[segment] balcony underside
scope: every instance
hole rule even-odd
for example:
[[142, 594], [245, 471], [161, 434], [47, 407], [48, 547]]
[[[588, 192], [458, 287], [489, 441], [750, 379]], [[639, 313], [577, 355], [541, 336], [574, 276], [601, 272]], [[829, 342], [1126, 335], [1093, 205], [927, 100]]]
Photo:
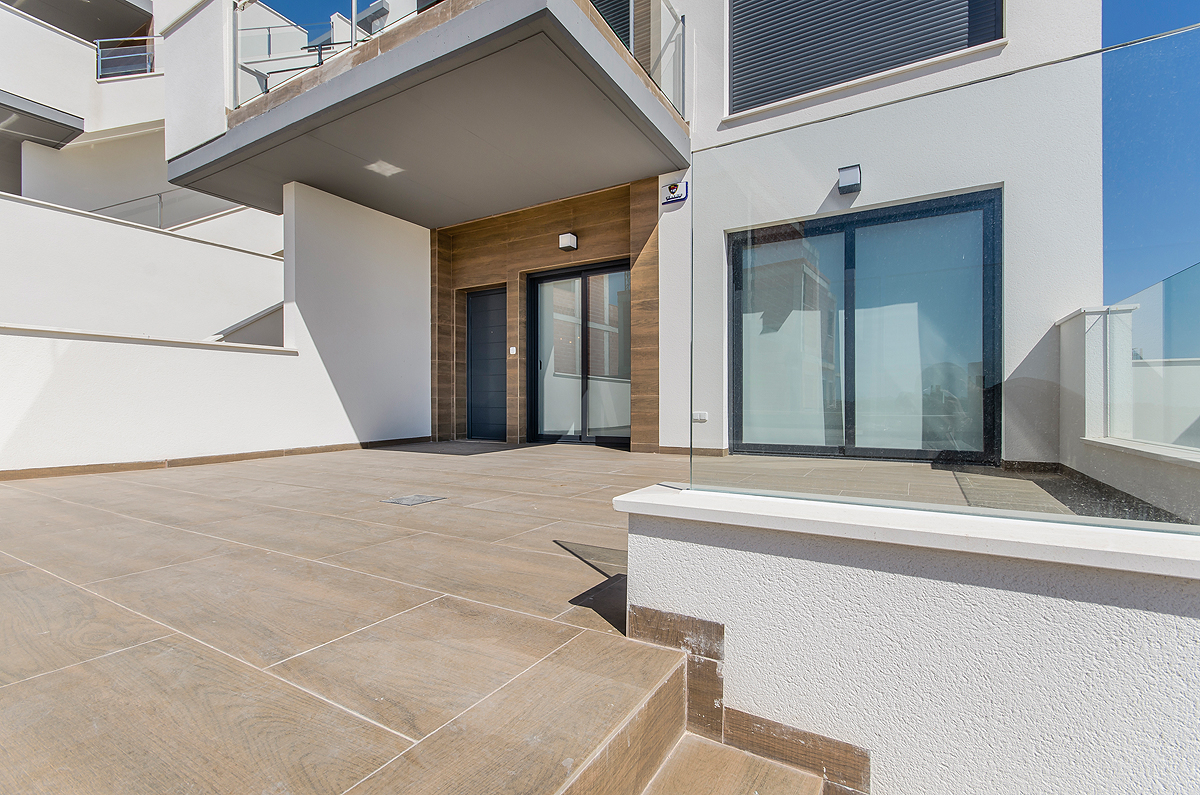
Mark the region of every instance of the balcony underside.
[[687, 126], [609, 31], [574, 0], [487, 0], [369, 59], [350, 52], [240, 108], [230, 120], [244, 119], [219, 138], [171, 161], [168, 174], [174, 183], [276, 213], [282, 212], [282, 186], [295, 180], [429, 228], [445, 226], [686, 168], [690, 152]]
[[153, 15], [152, 0], [2, 0], [28, 14], [87, 41], [122, 37], [132, 35], [148, 23]]

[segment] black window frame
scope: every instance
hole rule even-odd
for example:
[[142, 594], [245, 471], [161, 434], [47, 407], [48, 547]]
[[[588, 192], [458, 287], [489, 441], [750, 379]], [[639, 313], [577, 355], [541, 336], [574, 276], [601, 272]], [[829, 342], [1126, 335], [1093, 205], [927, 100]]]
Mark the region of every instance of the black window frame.
[[601, 436], [578, 434], [541, 434], [538, 429], [538, 369], [531, 366], [533, 361], [539, 361], [538, 286], [543, 283], [577, 277], [581, 279], [581, 297], [582, 307], [580, 352], [581, 360], [581, 411], [580, 418], [581, 430], [587, 430], [589, 341], [587, 322], [588, 294], [587, 277], [621, 272], [631, 272], [631, 259], [617, 260], [532, 273], [527, 276], [526, 301], [526, 339], [527, 437], [530, 441], [543, 442], [587, 444], [629, 450], [632, 437]]
[[[1002, 228], [1002, 189], [993, 189], [811, 220], [766, 226], [726, 233], [728, 267], [730, 452], [744, 454], [789, 455], [942, 462], [960, 464], [1000, 465], [1001, 457], [1003, 355]], [[983, 237], [981, 318], [983, 337], [983, 451], [966, 451], [858, 447], [855, 443], [854, 309], [855, 233], [858, 228], [982, 210]], [[775, 242], [836, 233], [844, 233], [843, 358], [843, 444], [836, 446], [745, 443], [743, 439], [743, 343], [742, 282], [745, 249], [756, 242]]]

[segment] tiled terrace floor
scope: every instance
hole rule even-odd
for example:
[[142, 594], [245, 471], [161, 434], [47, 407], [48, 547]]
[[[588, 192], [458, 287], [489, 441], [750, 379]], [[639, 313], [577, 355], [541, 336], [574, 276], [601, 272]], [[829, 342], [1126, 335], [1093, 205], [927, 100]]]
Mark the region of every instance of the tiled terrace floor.
[[[473, 443], [444, 443], [254, 460], [223, 464], [0, 483], [0, 793], [280, 792], [445, 792], [450, 782], [476, 777], [470, 792], [553, 792], [566, 776], [560, 758], [586, 755], [615, 710], [627, 710], [677, 663], [677, 654], [623, 639], [625, 518], [610, 507], [613, 496], [657, 482], [688, 480], [688, 459], [576, 446], [505, 447]], [[955, 475], [920, 467], [809, 462], [808, 470], [829, 486], [887, 496], [967, 492]], [[545, 717], [563, 736], [537, 738], [555, 757], [519, 785], [487, 778], [505, 774], [497, 760], [528, 751], [525, 720], [557, 708], [558, 698], [574, 701], [576, 722]], [[382, 503], [381, 499], [417, 494], [443, 498], [413, 507]], [[717, 462], [730, 479], [750, 477], [744, 462]], [[973, 475], [995, 500], [1006, 485]]]

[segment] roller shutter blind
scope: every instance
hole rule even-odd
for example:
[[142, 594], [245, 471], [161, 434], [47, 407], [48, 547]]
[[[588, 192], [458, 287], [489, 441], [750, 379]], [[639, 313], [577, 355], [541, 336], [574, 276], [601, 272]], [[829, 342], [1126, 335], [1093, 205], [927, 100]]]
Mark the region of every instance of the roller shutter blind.
[[731, 112], [742, 111], [999, 38], [1002, 34], [1001, 0], [730, 0]]
[[628, 49], [630, 46], [630, 0], [592, 0], [594, 6]]

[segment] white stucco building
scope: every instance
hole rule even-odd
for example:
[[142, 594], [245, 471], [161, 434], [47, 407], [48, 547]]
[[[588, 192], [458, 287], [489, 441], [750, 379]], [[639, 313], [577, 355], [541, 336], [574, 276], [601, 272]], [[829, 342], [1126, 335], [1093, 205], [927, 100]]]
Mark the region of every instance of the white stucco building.
[[[723, 625], [725, 706], [873, 753], [875, 792], [1191, 790], [1196, 774], [1170, 765], [1197, 748], [1200, 538], [1168, 532], [1200, 521], [1198, 349], [1163, 346], [1165, 302], [1104, 306], [1107, 59], [1101, 3], [1033, 0], [824, 4], [738, 0], [500, 0], [361, 5], [314, 31], [259, 3], [95, 0], [100, 20], [56, 16], [49, 4], [0, 5], [0, 25], [14, 45], [0, 55], [0, 224], [8, 245], [0, 270], [0, 473], [58, 472], [424, 439], [588, 443], [693, 457], [691, 488], [647, 490], [617, 501], [631, 516], [630, 606]], [[819, 490], [798, 463], [808, 457], [945, 471], [1064, 475], [1108, 498], [1143, 504], [1176, 526], [1096, 512], [1084, 519], [906, 490], [891, 501]], [[1122, 723], [1136, 711], [1159, 714], [1158, 736]], [[1175, 32], [1174, 45], [1196, 48], [1200, 30]], [[930, 662], [920, 646], [951, 650]]]

